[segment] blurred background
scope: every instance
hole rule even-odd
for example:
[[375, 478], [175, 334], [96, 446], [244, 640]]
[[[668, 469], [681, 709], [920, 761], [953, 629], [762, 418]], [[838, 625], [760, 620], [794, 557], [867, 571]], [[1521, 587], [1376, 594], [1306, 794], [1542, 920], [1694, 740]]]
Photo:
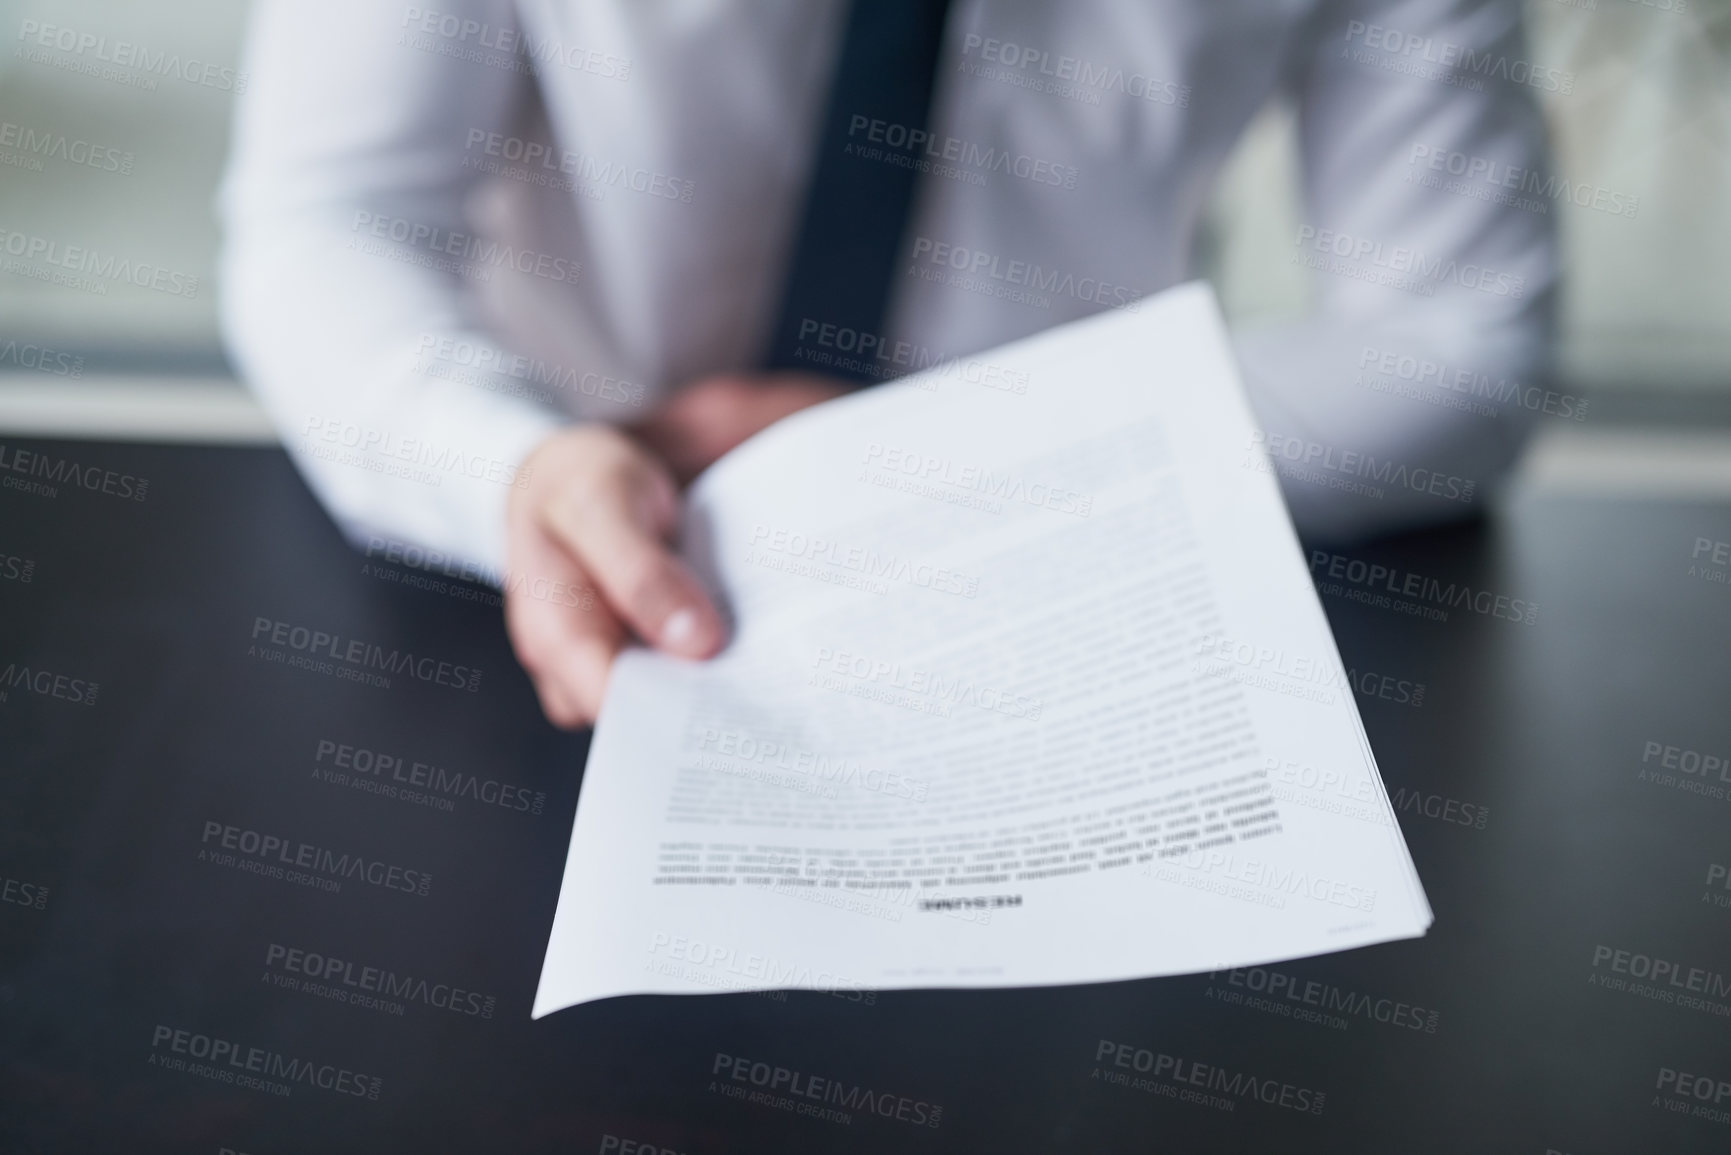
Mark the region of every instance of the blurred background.
[[[127, 283], [56, 285], [0, 250], [0, 429], [21, 432], [273, 440], [268, 424], [230, 375], [220, 345], [216, 314], [214, 194], [224, 161], [233, 93], [225, 85], [91, 65], [79, 55], [31, 51], [18, 33], [28, 20], [60, 25], [237, 69], [248, 5], [236, 0], [9, 0], [0, 6], [9, 46], [0, 56], [0, 230], [50, 238], [199, 279], [197, 292], [184, 296]], [[1585, 422], [1546, 422], [1522, 473], [1525, 484], [1731, 495], [1731, 0], [1528, 0], [1526, 10], [1533, 57], [1576, 76], [1572, 93], [1539, 93], [1552, 131], [1553, 174], [1634, 204], [1622, 214], [1552, 198], [1563, 240], [1565, 281], [1559, 388], [1592, 399]], [[1261, 318], [1300, 311], [1305, 303], [1304, 270], [1287, 259], [1297, 224], [1291, 115], [1273, 106], [1255, 123], [1227, 171], [1198, 258], [1234, 318]]]

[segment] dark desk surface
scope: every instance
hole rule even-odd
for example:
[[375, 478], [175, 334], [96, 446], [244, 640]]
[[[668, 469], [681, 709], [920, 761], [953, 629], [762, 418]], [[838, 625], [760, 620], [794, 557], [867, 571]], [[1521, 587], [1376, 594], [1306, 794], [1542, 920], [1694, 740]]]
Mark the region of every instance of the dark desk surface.
[[[1494, 524], [1364, 547], [1319, 578], [1379, 761], [1437, 917], [1427, 938], [1249, 972], [1035, 991], [882, 993], [869, 1002], [810, 993], [619, 999], [528, 1020], [574, 809], [586, 742], [545, 725], [482, 591], [366, 560], [345, 546], [278, 451], [5, 440], [89, 481], [95, 469], [149, 481], [142, 502], [62, 480], [54, 494], [0, 488], [0, 1063], [0, 1149], [10, 1152], [630, 1151], [629, 1140], [676, 1151], [1337, 1151], [1593, 1153], [1731, 1151], [1731, 726], [1731, 585], [1690, 570], [1696, 540], [1731, 541], [1731, 508], [1533, 499]], [[256, 619], [280, 620], [483, 671], [475, 693], [399, 675], [380, 688], [249, 654]], [[740, 1101], [712, 1074], [718, 1053], [871, 1089], [844, 1121], [794, 1114], [792, 1100]], [[350, 855], [362, 874], [271, 877], [211, 856], [210, 822]], [[441, 767], [446, 789], [392, 796], [316, 774], [321, 740]], [[282, 967], [290, 949], [338, 959], [353, 982], [368, 967], [394, 974], [394, 1007], [339, 1000]], [[1470, 590], [1487, 613], [1456, 604], [1440, 622], [1380, 601], [1410, 576]], [[942, 1109], [936, 1128], [893, 1117], [903, 1097]], [[1497, 594], [1538, 605], [1534, 625], [1498, 617]], [[1097, 1058], [1102, 1043], [1127, 1045], [1128, 1069]], [[1354, 561], [1400, 571], [1369, 588]]]

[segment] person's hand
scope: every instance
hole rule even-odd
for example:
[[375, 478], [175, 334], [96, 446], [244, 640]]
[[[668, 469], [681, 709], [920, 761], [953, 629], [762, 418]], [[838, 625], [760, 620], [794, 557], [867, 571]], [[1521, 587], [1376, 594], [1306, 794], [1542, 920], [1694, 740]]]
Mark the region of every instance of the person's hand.
[[850, 386], [832, 379], [802, 373], [782, 372], [763, 374], [726, 374], [700, 379], [678, 393], [635, 428], [636, 435], [666, 461], [681, 485], [687, 484], [714, 461], [756, 433], [793, 412], [849, 392]]
[[693, 574], [668, 546], [678, 515], [677, 485], [664, 464], [631, 437], [604, 425], [579, 425], [548, 436], [525, 460], [526, 484], [509, 492], [507, 515], [505, 619], [512, 646], [534, 683], [547, 718], [563, 728], [591, 725], [598, 714], [613, 661], [633, 635], [668, 653], [693, 659], [711, 657], [725, 641], [725, 624]]
[[809, 374], [720, 375], [695, 382], [635, 429], [637, 439], [603, 425], [576, 426], [548, 437], [523, 462], [527, 485], [511, 490], [507, 511], [506, 624], [513, 647], [531, 677], [548, 718], [570, 729], [592, 723], [598, 714], [613, 660], [633, 636], [672, 654], [692, 658], [712, 657], [725, 640], [725, 624], [692, 573], [670, 550], [669, 538], [678, 521], [677, 489], [726, 452], [782, 417], [849, 391], [846, 385]]

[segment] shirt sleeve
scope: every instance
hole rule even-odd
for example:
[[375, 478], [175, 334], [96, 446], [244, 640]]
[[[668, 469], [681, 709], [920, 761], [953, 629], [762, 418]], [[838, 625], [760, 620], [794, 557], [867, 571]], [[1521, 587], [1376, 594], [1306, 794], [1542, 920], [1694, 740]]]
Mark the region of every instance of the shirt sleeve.
[[460, 348], [464, 365], [504, 365], [510, 356], [489, 336], [473, 291], [481, 242], [464, 215], [477, 175], [464, 167], [466, 134], [504, 128], [532, 84], [510, 49], [515, 21], [509, 0], [443, 0], [436, 13], [375, 0], [260, 0], [253, 12], [246, 54], [249, 87], [237, 105], [230, 165], [218, 202], [226, 236], [221, 261], [223, 334], [237, 366], [271, 415], [300, 471], [352, 541], [376, 537], [438, 551], [498, 575], [503, 569], [505, 501], [525, 455], [565, 418], [523, 396], [488, 389], [485, 375], [454, 379], [437, 354]]
[[1310, 313], [1297, 322], [1240, 332], [1237, 347], [1264, 441], [1301, 534], [1312, 540], [1343, 542], [1462, 516], [1484, 505], [1490, 490], [1516, 457], [1542, 396], [1553, 326], [1556, 268], [1553, 205], [1529, 193], [1544, 178], [1545, 136], [1534, 94], [1539, 87], [1567, 92], [1573, 77], [1531, 61], [1513, 0], [1332, 0], [1323, 4], [1295, 56], [1291, 84], [1297, 102], [1304, 217], [1288, 259], [1305, 266], [1313, 289]]

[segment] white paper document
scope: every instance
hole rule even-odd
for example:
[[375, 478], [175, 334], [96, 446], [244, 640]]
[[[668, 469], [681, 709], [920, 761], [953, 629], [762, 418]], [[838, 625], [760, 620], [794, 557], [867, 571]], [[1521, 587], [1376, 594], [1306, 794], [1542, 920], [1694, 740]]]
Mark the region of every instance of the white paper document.
[[808, 410], [770, 428], [716, 464], [690, 492], [681, 546], [734, 621], [729, 648], [705, 664], [634, 650], [618, 661], [595, 734], [533, 1016], [613, 995], [809, 988], [834, 990], [1039, 985], [1151, 977], [1257, 964], [1421, 935], [1432, 917], [1377, 771], [1337, 651], [1239, 384], [1224, 328], [1209, 290], [1193, 285]]

